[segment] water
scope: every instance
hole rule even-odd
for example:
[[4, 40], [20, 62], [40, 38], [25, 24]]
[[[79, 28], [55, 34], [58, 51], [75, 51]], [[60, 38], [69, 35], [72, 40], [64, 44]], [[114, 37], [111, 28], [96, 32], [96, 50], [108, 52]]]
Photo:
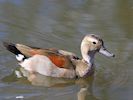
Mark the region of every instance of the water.
[[[117, 56], [113, 59], [109, 59], [101, 55], [97, 54], [95, 63], [96, 65], [96, 71], [94, 76], [86, 79], [80, 79], [74, 80], [60, 79], [48, 77], [42, 77], [41, 75], [37, 75], [37, 77], [32, 76], [18, 66], [17, 62], [12, 54], [5, 50], [5, 49], [0, 42], [0, 100], [37, 100], [39, 97], [39, 100], [79, 100], [133, 100], [133, 86], [132, 88], [133, 80], [132, 73], [133, 59], [132, 54], [133, 56], [133, 1], [131, 0], [66, 0], [0, 0], [0, 41], [9, 41], [17, 43], [21, 43], [33, 46], [42, 47], [54, 47], [67, 50], [75, 53], [80, 56], [80, 43], [84, 35], [89, 33], [98, 34], [103, 38], [108, 49], [113, 52]], [[28, 78], [23, 77], [23, 73], [27, 77]], [[19, 75], [18, 79], [15, 73]]]

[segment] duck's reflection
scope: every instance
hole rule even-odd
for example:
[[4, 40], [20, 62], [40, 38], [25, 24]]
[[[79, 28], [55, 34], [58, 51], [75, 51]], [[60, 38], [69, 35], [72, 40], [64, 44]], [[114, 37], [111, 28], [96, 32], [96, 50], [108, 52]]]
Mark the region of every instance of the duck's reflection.
[[77, 94], [77, 99], [80, 100], [98, 100], [93, 94], [92, 88], [93, 82], [94, 77], [92, 76], [85, 79], [84, 78], [76, 79], [71, 79], [57, 78], [49, 77], [42, 75], [41, 75], [37, 73], [30, 73], [21, 67], [18, 68], [10, 75], [3, 78], [2, 80], [6, 82], [20, 81], [20, 79], [22, 83], [22, 79], [24, 83], [28, 83], [29, 85], [29, 83], [36, 86], [54, 87], [64, 87], [73, 85], [77, 85], [80, 86], [80, 89], [78, 93]]

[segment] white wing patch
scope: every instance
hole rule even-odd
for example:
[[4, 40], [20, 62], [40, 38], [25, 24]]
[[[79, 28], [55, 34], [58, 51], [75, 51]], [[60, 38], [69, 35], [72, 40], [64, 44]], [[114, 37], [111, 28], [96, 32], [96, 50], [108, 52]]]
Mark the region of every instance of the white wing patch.
[[19, 55], [16, 55], [16, 59], [19, 61], [22, 61], [24, 57], [25, 56], [21, 54], [17, 54]]

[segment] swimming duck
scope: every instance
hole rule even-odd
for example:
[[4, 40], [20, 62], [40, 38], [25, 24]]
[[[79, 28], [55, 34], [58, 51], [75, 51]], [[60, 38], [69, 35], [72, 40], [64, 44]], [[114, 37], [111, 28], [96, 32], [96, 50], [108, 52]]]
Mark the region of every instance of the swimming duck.
[[87, 34], [83, 39], [81, 43], [81, 54], [83, 58], [81, 59], [77, 56], [74, 53], [63, 50], [53, 49], [46, 49], [28, 46], [21, 44], [15, 44], [7, 42], [5, 42], [3, 43], [7, 50], [8, 50], [16, 55], [16, 59], [17, 59], [20, 66], [31, 73], [38, 73], [47, 76], [55, 77], [70, 78], [81, 77], [85, 77], [93, 74], [94, 72], [94, 57], [97, 52], [98, 52], [108, 57], [112, 57], [116, 56], [114, 54], [109, 52], [104, 46], [104, 42], [103, 41], [99, 36], [92, 34]]

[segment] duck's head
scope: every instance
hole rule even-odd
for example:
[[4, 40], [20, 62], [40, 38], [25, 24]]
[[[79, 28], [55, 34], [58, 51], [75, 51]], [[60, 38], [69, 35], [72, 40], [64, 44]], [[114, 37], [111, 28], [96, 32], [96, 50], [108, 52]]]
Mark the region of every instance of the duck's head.
[[81, 53], [83, 57], [84, 60], [88, 62], [92, 62], [93, 64], [93, 59], [96, 52], [98, 52], [108, 57], [112, 57], [116, 56], [112, 53], [111, 53], [105, 48], [103, 40], [98, 36], [93, 34], [88, 34], [90, 35], [86, 35], [82, 41], [81, 46]]

